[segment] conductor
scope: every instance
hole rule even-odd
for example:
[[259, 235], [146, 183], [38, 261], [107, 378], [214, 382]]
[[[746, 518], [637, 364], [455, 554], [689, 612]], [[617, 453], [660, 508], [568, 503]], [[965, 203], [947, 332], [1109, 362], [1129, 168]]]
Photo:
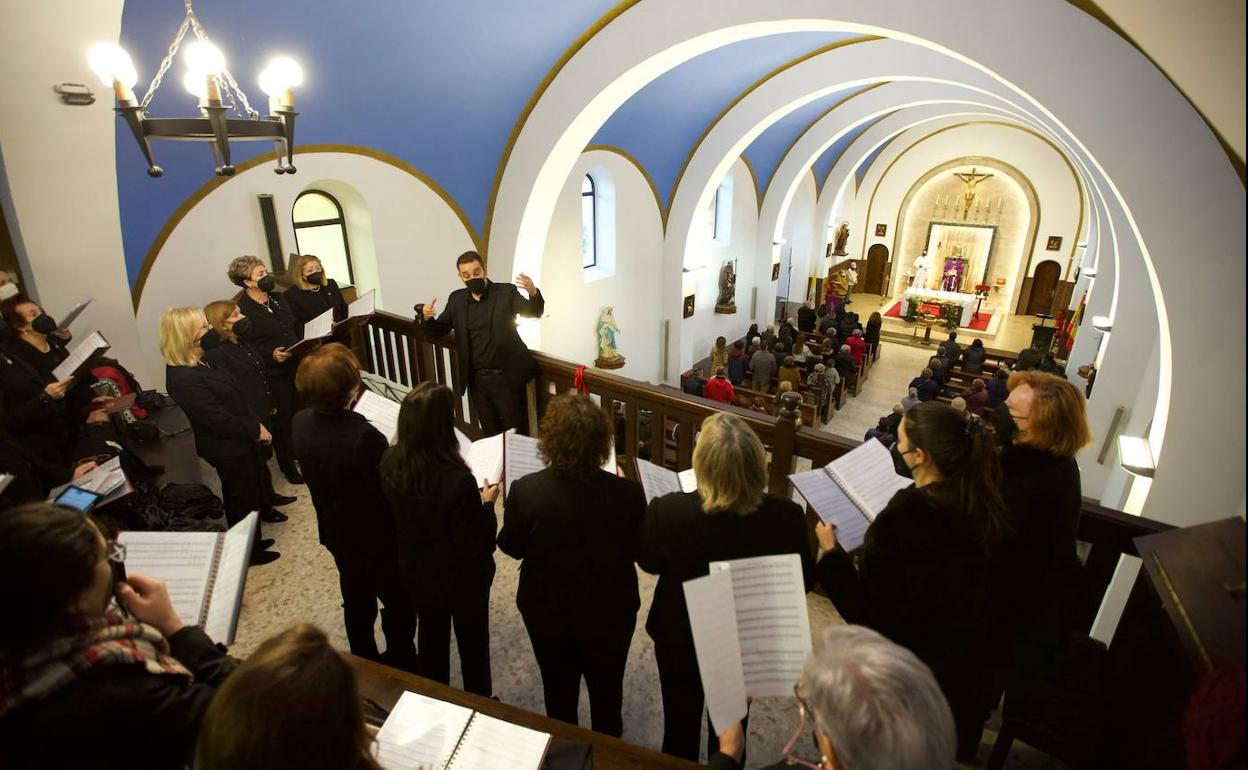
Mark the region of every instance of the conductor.
[[482, 257], [476, 251], [466, 251], [456, 261], [457, 271], [466, 288], [452, 292], [443, 311], [437, 316], [436, 299], [415, 306], [416, 320], [433, 339], [454, 330], [460, 369], [458, 383], [459, 395], [467, 389], [484, 436], [495, 435], [514, 427], [523, 432], [526, 425], [525, 385], [536, 376], [537, 364], [517, 332], [515, 316], [540, 317], [544, 309], [544, 298], [529, 277], [521, 272], [515, 282], [528, 296], [527, 300], [514, 284], [489, 282]]

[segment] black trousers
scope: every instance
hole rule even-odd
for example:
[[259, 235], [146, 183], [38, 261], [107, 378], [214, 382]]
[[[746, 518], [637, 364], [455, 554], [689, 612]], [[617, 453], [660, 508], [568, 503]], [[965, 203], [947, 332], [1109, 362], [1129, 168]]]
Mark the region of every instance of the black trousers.
[[528, 432], [526, 385], [516, 386], [509, 383], [501, 369], [484, 369], [472, 371], [468, 388], [471, 404], [480, 424], [484, 436], [496, 435], [512, 428], [523, 434]]
[[[269, 500], [266, 482], [267, 471], [257, 443], [247, 452], [233, 457], [223, 458], [214, 458], [209, 461], [217, 473], [221, 483], [225, 517], [230, 527], [241, 521], [251, 512], [262, 510]], [[256, 543], [261, 539], [259, 525], [257, 521]]]
[[450, 634], [453, 623], [460, 660], [464, 690], [488, 697], [493, 694], [489, 644], [489, 582], [482, 586], [457, 590], [446, 602], [418, 603], [416, 608], [419, 618], [418, 638], [420, 675], [445, 684], [450, 684]]
[[546, 627], [525, 622], [542, 677], [546, 712], [549, 717], [577, 725], [581, 678], [585, 679], [589, 695], [593, 731], [617, 737], [622, 735], [623, 680], [636, 617], [624, 628], [613, 633], [605, 633], [602, 629], [586, 628], [577, 623], [556, 627]]
[[[343, 601], [344, 623], [351, 653], [410, 671], [418, 670], [415, 642], [417, 616], [399, 576], [397, 562], [383, 563], [367, 554], [345, 553], [340, 549], [332, 552], [337, 568]], [[378, 650], [374, 633], [374, 623], [378, 614], [377, 601], [382, 603], [381, 618], [386, 647], [384, 659]]]
[[[704, 710], [704, 694], [695, 649], [691, 640], [674, 643], [654, 643], [664, 714], [664, 732], [662, 752], [699, 762], [699, 741]], [[707, 757], [712, 756], [719, 748], [718, 736], [707, 715], [708, 728]], [[740, 762], [745, 766], [745, 755]], [[748, 714], [744, 724], [748, 725]]]
[[291, 427], [295, 405], [295, 384], [293, 370], [268, 373], [271, 405], [276, 411], [272, 416], [269, 428], [273, 438], [272, 444], [280, 469], [286, 474], [296, 469], [291, 442]]

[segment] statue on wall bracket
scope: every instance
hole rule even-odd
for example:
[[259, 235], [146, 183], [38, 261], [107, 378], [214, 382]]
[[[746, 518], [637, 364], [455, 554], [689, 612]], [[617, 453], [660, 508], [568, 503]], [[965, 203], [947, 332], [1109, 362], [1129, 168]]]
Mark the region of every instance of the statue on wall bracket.
[[597, 368], [606, 369], [619, 369], [625, 365], [625, 358], [618, 352], [616, 336], [621, 331], [613, 314], [613, 307], [607, 306], [602, 308], [597, 324], [597, 335], [599, 355], [594, 364]]
[[847, 247], [849, 236], [849, 226], [847, 221], [843, 221], [838, 228], [832, 253], [832, 256], [847, 256]]
[[735, 286], [737, 278], [734, 260], [727, 260], [721, 268], [719, 279], [719, 292], [714, 312], [724, 314], [735, 314], [737, 310], [735, 303]]

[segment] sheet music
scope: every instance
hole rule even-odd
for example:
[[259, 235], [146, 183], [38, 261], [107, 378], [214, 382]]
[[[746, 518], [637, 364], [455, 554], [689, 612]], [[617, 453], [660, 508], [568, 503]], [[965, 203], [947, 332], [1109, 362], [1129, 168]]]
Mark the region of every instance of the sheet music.
[[332, 333], [333, 321], [333, 310], [331, 308], [306, 323], [304, 327], [304, 336], [303, 341], [311, 341], [323, 338], [328, 336]]
[[636, 462], [639, 478], [643, 487], [647, 505], [655, 498], [683, 491], [679, 475], [674, 472], [645, 460], [637, 458]]
[[677, 474], [682, 492], [692, 492], [697, 491], [698, 486], [696, 474], [693, 468], [691, 467]]
[[371, 290], [349, 304], [347, 308], [347, 319], [372, 315], [375, 311], [375, 290]]
[[186, 624], [197, 624], [200, 620], [219, 533], [203, 532], [121, 532], [117, 538], [127, 549], [125, 564], [128, 573], [138, 574], [165, 581], [174, 610]]
[[530, 474], [544, 470], [546, 466], [538, 453], [539, 441], [533, 438], [521, 435], [509, 430], [505, 435], [505, 481], [504, 494], [509, 494], [513, 482]]
[[791, 695], [795, 684], [801, 676], [804, 663], [812, 649], [811, 634], [801, 560], [799, 554], [785, 554], [710, 563], [712, 573], [727, 571], [731, 578], [736, 624], [746, 692], [753, 697]]
[[712, 724], [717, 735], [747, 714], [747, 696], [740, 643], [738, 636], [731, 570], [720, 570], [709, 575], [684, 582], [683, 587], [701, 679]]
[[214, 642], [230, 645], [234, 640], [244, 584], [257, 528], [258, 513], [254, 511], [223, 534], [216, 576], [203, 629]]
[[5, 491], [15, 478], [14, 474], [4, 473], [0, 473], [0, 494]]
[[393, 444], [398, 430], [398, 420], [401, 404], [378, 394], [366, 388], [352, 410], [363, 416], [379, 431], [384, 435], [389, 443]]
[[104, 504], [118, 498], [122, 494], [115, 494], [123, 491], [128, 481], [121, 467], [120, 457], [116, 456], [82, 476], [68, 483], [52, 489], [48, 500], [53, 502], [69, 486], [75, 486], [102, 495], [96, 506]]
[[407, 691], [403, 693], [378, 733], [376, 740], [376, 758], [386, 770], [414, 770], [422, 767], [428, 770], [445, 767], [473, 715], [470, 709]]
[[68, 328], [79, 316], [92, 301], [92, 297], [76, 304], [76, 305], [62, 317], [59, 328]]
[[110, 347], [107, 341], [99, 331], [93, 332], [74, 348], [63, 362], [54, 369], [53, 374], [54, 379], [59, 382], [68, 378], [99, 349]]
[[851, 551], [861, 546], [870, 521], [862, 511], [849, 498], [824, 467], [788, 476], [796, 489], [824, 522], [836, 525], [836, 538], [845, 551]]
[[912, 481], [897, 474], [889, 450], [877, 441], [867, 441], [827, 466], [828, 471], [852, 500], [863, 509], [863, 514], [872, 521], [897, 492], [910, 486]]
[[541, 767], [551, 739], [550, 734], [530, 729], [477, 712], [472, 718], [453, 760], [448, 766], [449, 770], [537, 770]]
[[504, 460], [504, 436], [515, 432], [512, 430], [505, 434], [501, 434], [481, 439], [475, 442], [469, 442], [467, 451], [462, 451], [463, 443], [467, 437], [461, 439], [461, 450], [463, 458], [471, 470], [474, 478], [478, 484], [485, 478], [491, 485], [499, 482], [503, 478]]

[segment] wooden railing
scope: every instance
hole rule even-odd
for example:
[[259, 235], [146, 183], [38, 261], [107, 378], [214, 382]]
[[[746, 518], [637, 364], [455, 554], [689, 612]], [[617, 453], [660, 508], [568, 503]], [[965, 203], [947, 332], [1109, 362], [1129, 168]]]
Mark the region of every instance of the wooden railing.
[[[624, 458], [644, 457], [678, 471], [691, 467], [694, 438], [703, 419], [718, 411], [731, 411], [750, 425], [770, 452], [768, 492], [785, 498], [791, 495], [789, 476], [802, 458], [819, 468], [856, 447], [860, 442], [803, 427], [797, 430], [791, 421], [689, 395], [670, 387], [655, 386], [589, 367], [584, 370], [582, 382], [608, 413], [614, 415], [622, 443], [617, 453]], [[410, 318], [379, 312], [364, 329], [365, 367], [372, 374], [406, 389], [429, 379], [448, 386], [458, 393], [460, 383], [453, 335], [430, 341]], [[1094, 605], [1099, 605], [1121, 554], [1136, 555], [1134, 537], [1171, 529], [1170, 525], [1109, 509], [1085, 498], [1078, 538], [1091, 545], [1086, 562]], [[537, 419], [552, 396], [572, 388], [578, 365], [534, 351], [540, 370], [530, 389], [530, 428], [535, 433]], [[466, 398], [456, 400], [456, 423], [472, 439], [481, 436]], [[640, 434], [647, 421], [651, 430], [648, 443]]]

